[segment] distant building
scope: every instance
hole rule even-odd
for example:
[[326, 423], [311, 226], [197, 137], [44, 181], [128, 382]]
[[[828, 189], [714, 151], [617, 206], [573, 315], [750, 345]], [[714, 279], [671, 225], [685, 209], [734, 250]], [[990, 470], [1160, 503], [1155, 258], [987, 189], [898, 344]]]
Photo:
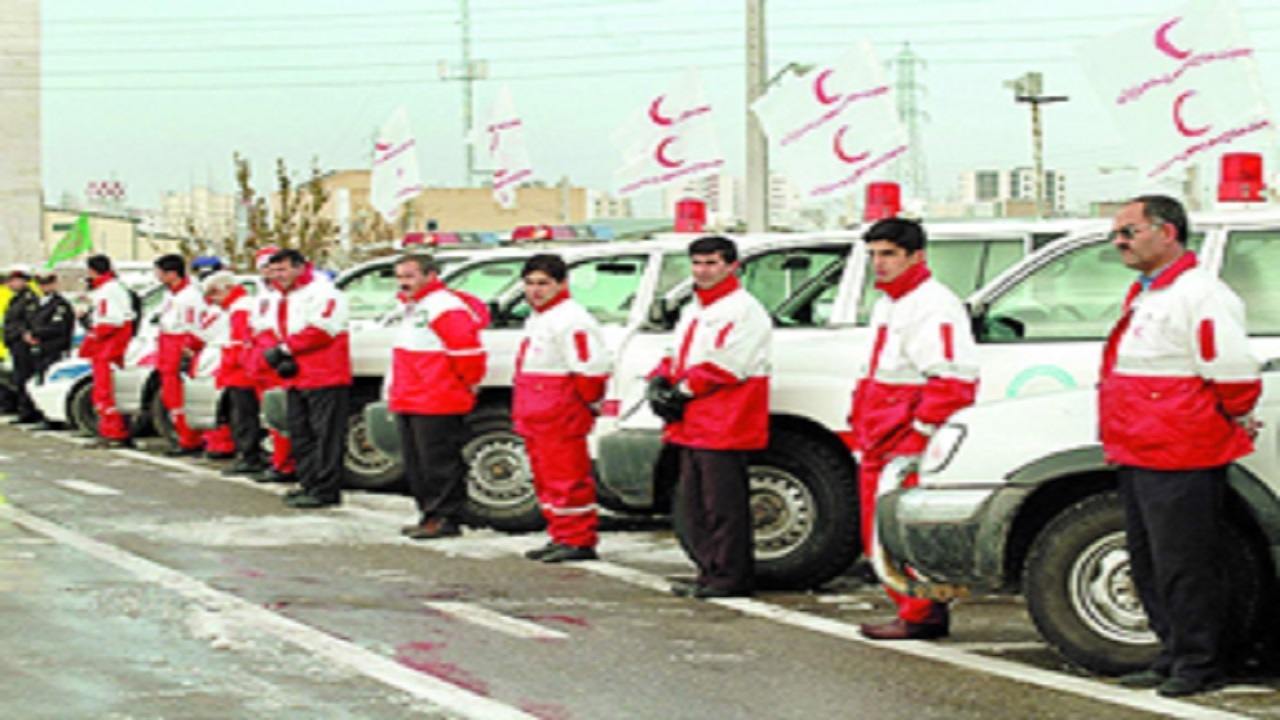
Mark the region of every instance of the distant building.
[[676, 205], [680, 200], [689, 199], [700, 200], [706, 204], [708, 224], [713, 227], [725, 227], [737, 224], [745, 217], [743, 198], [745, 194], [742, 179], [722, 173], [718, 173], [676, 184], [669, 185], [663, 188], [662, 203], [662, 212], [674, 218]]
[[92, 250], [83, 255], [82, 259], [93, 253], [107, 254], [115, 261], [149, 261], [163, 254], [181, 251], [178, 236], [156, 230], [153, 224], [136, 215], [71, 208], [48, 207], [43, 210], [40, 251], [23, 258], [24, 262], [41, 262], [49, 257], [53, 248], [74, 226], [80, 215], [87, 215], [92, 239]]
[[592, 190], [588, 190], [588, 219], [618, 219], [635, 217], [631, 198], [618, 198], [606, 192]]
[[217, 193], [206, 187], [198, 187], [184, 193], [170, 191], [163, 196], [162, 208], [158, 220], [160, 232], [180, 236], [192, 234], [188, 228], [194, 228], [194, 236], [219, 241], [234, 236], [236, 219], [235, 215], [236, 197], [229, 193]]
[[[959, 203], [967, 205], [991, 204], [998, 207], [1005, 203], [1011, 210], [1024, 208], [1026, 203], [1034, 203], [1036, 194], [1034, 169], [1025, 167], [1020, 167], [1007, 170], [991, 169], [970, 170], [960, 173]], [[1045, 207], [1050, 214], [1066, 214], [1066, 182], [1064, 174], [1048, 168], [1045, 172]]]

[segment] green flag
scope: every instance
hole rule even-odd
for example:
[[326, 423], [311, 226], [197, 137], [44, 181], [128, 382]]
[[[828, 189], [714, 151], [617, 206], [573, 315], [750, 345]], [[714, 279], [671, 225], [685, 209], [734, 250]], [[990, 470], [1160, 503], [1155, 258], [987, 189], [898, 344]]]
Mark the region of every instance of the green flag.
[[53, 249], [45, 269], [52, 269], [57, 263], [72, 259], [92, 249], [92, 237], [90, 231], [88, 214], [81, 214], [77, 219], [73, 228], [69, 230]]

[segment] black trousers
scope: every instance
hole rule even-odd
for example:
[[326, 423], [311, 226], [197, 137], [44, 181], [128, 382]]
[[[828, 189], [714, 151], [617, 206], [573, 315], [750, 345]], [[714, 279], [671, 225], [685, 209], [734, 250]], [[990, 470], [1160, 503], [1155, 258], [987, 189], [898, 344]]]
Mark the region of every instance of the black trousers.
[[38, 375], [36, 360], [29, 345], [19, 339], [9, 346], [13, 369], [12, 381], [17, 404], [16, 409], [19, 418], [31, 418], [39, 414], [28, 391], [27, 386], [28, 381]]
[[309, 494], [326, 499], [340, 497], [344, 474], [344, 458], [346, 431], [349, 418], [349, 386], [339, 386], [307, 390], [289, 389], [287, 393], [287, 411], [290, 434], [300, 484]]
[[227, 387], [223, 391], [237, 456], [246, 463], [265, 464], [261, 446], [262, 432], [260, 416], [260, 405], [255, 388]]
[[740, 451], [705, 450], [681, 447], [679, 461], [679, 476], [675, 501], [681, 504], [688, 547], [698, 571], [697, 583], [717, 590], [750, 593], [754, 588], [753, 528], [750, 510], [746, 454]]
[[1132, 576], [1153, 631], [1158, 635], [1162, 648], [1153, 668], [1166, 674], [1199, 679], [1214, 677], [1220, 672], [1221, 648], [1225, 593], [1223, 589], [1222, 556], [1219, 552], [1226, 467], [1181, 471], [1165, 471], [1123, 466], [1120, 470], [1120, 491], [1124, 506]]
[[422, 521], [433, 518], [462, 521], [467, 498], [467, 467], [463, 459], [462, 450], [467, 434], [462, 415], [426, 415], [404, 414], [396, 416], [404, 449], [405, 469], [410, 491], [418, 506]]

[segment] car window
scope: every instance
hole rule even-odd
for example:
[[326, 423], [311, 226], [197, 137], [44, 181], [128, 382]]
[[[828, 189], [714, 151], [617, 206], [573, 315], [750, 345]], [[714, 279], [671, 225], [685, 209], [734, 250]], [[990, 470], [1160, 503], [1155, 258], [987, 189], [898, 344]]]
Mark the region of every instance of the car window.
[[[1023, 258], [1025, 254], [1022, 241], [992, 241], [988, 245], [981, 275], [973, 290], [977, 290], [988, 283]], [[960, 294], [961, 298], [967, 297], [972, 291]]]
[[687, 252], [672, 252], [664, 254], [659, 274], [658, 285], [654, 296], [660, 298], [666, 295], [679, 284], [691, 277], [690, 264]]
[[342, 289], [348, 300], [349, 318], [353, 320], [372, 320], [384, 315], [396, 306], [398, 287], [394, 274], [394, 265], [388, 264], [369, 268], [366, 272], [351, 278], [344, 283]]
[[791, 248], [758, 254], [744, 260], [740, 275], [743, 287], [760, 301], [767, 311], [772, 313], [789, 296], [831, 264], [838, 261], [847, 254], [849, 249], [847, 245], [830, 245], [810, 248]]
[[792, 295], [784, 300], [773, 312], [774, 324], [779, 327], [824, 327], [830, 322], [831, 313], [839, 290], [847, 257], [841, 257], [825, 266], [818, 274], [796, 290]]
[[1246, 306], [1246, 323], [1250, 335], [1280, 335], [1280, 232], [1273, 231], [1230, 232], [1223, 259], [1222, 279], [1239, 294]]
[[1047, 262], [1022, 279], [991, 304], [979, 329], [980, 339], [988, 341], [1102, 340], [1120, 316], [1124, 296], [1137, 274], [1123, 264], [1119, 254], [1108, 241], [1100, 241], [1076, 248]]
[[572, 265], [570, 271], [570, 286], [573, 297], [599, 321], [606, 324], [625, 324], [629, 318], [631, 306], [635, 298], [648, 261], [648, 256], [643, 255], [593, 259]]
[[498, 299], [509, 288], [520, 280], [520, 272], [526, 260], [525, 256], [475, 264], [460, 269], [455, 273], [447, 277], [446, 281], [450, 288], [469, 293], [485, 301]]

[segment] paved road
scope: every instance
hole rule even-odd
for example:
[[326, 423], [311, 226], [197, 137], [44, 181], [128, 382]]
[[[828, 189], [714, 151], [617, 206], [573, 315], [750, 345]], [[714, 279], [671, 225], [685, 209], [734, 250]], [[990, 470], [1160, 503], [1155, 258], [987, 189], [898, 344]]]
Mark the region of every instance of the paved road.
[[691, 601], [668, 596], [665, 577], [691, 571], [667, 531], [633, 524], [603, 534], [603, 562], [548, 568], [519, 557], [543, 538], [471, 531], [459, 539], [417, 544], [399, 538], [397, 527], [413, 516], [407, 498], [353, 493], [341, 509], [306, 512], [285, 509], [277, 497], [283, 488], [221, 478], [211, 464], [169, 460], [147, 452], [89, 450], [67, 434], [31, 433], [0, 426], [0, 611], [5, 652], [0, 655], [0, 718], [543, 718], [549, 720], [628, 718], [1198, 718], [1280, 718], [1280, 684], [1274, 679], [1251, 681], [1194, 701], [1167, 701], [1080, 674], [1039, 643], [1018, 602], [983, 597], [960, 605], [953, 638], [935, 643], [870, 644], [856, 634], [857, 623], [887, 614], [879, 591], [846, 577], [822, 593], [770, 594], [753, 600]]

